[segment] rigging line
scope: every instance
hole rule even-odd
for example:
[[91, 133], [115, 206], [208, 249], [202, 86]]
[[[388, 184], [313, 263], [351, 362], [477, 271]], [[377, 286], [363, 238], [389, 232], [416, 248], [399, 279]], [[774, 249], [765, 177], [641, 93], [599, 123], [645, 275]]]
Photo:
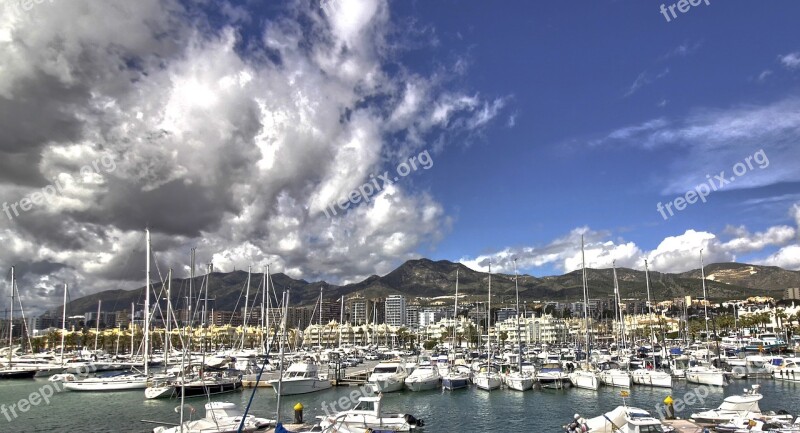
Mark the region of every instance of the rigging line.
[[[241, 300], [246, 284], [246, 280], [244, 283], [243, 281], [240, 291], [239, 296], [236, 303], [234, 307], [234, 313], [238, 310], [239, 304]], [[230, 320], [229, 318], [228, 326], [229, 325], [231, 325], [234, 317], [232, 313]], [[244, 323], [244, 322], [245, 321], [241, 322]]]
[[[28, 328], [28, 324], [25, 315], [20, 294], [17, 287], [17, 298], [20, 308], [21, 315], [23, 324], [23, 329], [26, 336], [31, 353], [33, 353], [33, 348], [30, 334], [30, 330]], [[16, 286], [16, 281], [15, 284]]]

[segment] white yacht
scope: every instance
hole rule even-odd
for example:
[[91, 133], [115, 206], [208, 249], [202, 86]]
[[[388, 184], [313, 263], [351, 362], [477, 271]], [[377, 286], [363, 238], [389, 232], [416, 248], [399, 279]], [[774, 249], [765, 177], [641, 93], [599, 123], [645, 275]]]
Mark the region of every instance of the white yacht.
[[360, 397], [358, 403], [353, 409], [341, 412], [331, 416], [323, 416], [320, 423], [321, 431], [335, 431], [350, 432], [377, 431], [408, 432], [424, 426], [423, 421], [407, 414], [383, 414], [381, 408], [381, 395], [374, 397]]
[[631, 384], [631, 377], [627, 371], [621, 369], [618, 364], [611, 362], [600, 364], [601, 371], [598, 373], [598, 377], [601, 383], [607, 386], [626, 388], [630, 388]]
[[399, 360], [391, 360], [393, 361], [382, 362], [376, 365], [368, 379], [368, 383], [372, 388], [373, 392], [381, 392], [386, 393], [399, 391], [403, 389], [405, 383], [405, 379], [409, 376], [403, 361]]
[[297, 362], [290, 365], [280, 380], [280, 386], [278, 385], [279, 379], [267, 381], [273, 388], [276, 394], [280, 391], [280, 395], [294, 395], [315, 392], [331, 388], [331, 383], [326, 374], [321, 374], [316, 364], [309, 362]]
[[758, 403], [764, 396], [759, 392], [760, 385], [752, 385], [751, 389], [745, 389], [743, 394], [726, 397], [718, 408], [692, 414], [691, 417], [695, 422], [703, 424], [714, 424], [714, 425], [731, 421], [735, 417], [752, 417], [761, 415], [761, 410]]
[[[274, 421], [247, 415], [242, 423], [243, 412], [233, 403], [225, 402], [210, 402], [205, 405], [205, 417], [197, 420], [186, 421], [181, 425], [169, 427], [160, 426], [153, 429], [153, 433], [208, 433], [235, 432], [239, 431], [246, 432], [251, 432], [262, 431], [275, 424]], [[241, 424], [243, 429], [238, 430]]]
[[644, 410], [632, 407], [624, 407], [624, 425], [614, 430], [614, 433], [659, 433], [673, 431], [673, 429], [664, 425], [657, 419]]
[[790, 381], [795, 382], [800, 382], [800, 360], [797, 360], [797, 357], [792, 359], [788, 359], [778, 368], [774, 370], [772, 374], [775, 379]]
[[645, 368], [641, 369], [638, 369], [631, 372], [631, 376], [633, 384], [656, 387], [671, 388], [672, 386], [672, 375], [666, 372], [657, 370], [651, 370]]
[[504, 382], [509, 389], [520, 391], [525, 391], [531, 389], [535, 380], [534, 376], [531, 373], [523, 371], [514, 371], [507, 374], [503, 377]]
[[564, 383], [569, 380], [568, 374], [564, 372], [560, 364], [556, 362], [549, 362], [542, 365], [541, 369], [536, 373], [535, 380], [544, 388], [550, 388], [561, 389], [564, 387]]
[[598, 377], [596, 373], [592, 371], [582, 370], [576, 370], [568, 375], [570, 381], [574, 387], [585, 389], [597, 390], [599, 387], [599, 381]]
[[412, 391], [423, 391], [438, 388], [441, 380], [441, 376], [438, 371], [437, 367], [428, 363], [426, 363], [418, 366], [405, 380], [405, 387]]
[[115, 374], [95, 377], [78, 380], [67, 381], [63, 382], [63, 387], [68, 390], [73, 391], [116, 391], [146, 389], [148, 377], [142, 374], [132, 373], [134, 374], [125, 374], [117, 373]]
[[477, 388], [488, 391], [499, 389], [502, 384], [502, 378], [496, 365], [492, 364], [482, 364], [478, 372], [473, 377], [473, 382]]
[[701, 365], [699, 366], [691, 367], [685, 370], [686, 378], [687, 382], [701, 384], [705, 385], [722, 386], [726, 385], [725, 378], [725, 372], [722, 370], [712, 366]]

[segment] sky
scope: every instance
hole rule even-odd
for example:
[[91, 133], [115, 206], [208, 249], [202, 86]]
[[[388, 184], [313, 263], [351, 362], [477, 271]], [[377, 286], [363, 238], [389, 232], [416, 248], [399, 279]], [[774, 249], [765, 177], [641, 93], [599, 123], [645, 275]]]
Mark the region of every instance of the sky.
[[585, 238], [587, 267], [617, 266], [677, 273], [700, 267], [700, 249], [706, 264], [735, 261], [800, 270], [800, 145], [800, 4], [790, 0], [766, 2], [704, 0], [682, 11], [673, 3], [646, 0], [510, 1], [444, 0], [130, 1], [52, 0], [26, 4], [7, 0], [0, 7], [0, 262], [5, 269], [15, 265], [22, 299], [33, 309], [59, 305], [62, 283], [69, 283], [71, 298], [103, 290], [136, 288], [145, 281], [144, 229], [152, 230], [156, 280], [171, 266], [179, 277], [188, 276], [189, 250], [196, 247], [198, 264], [213, 263], [216, 270], [265, 269], [308, 280], [344, 284], [387, 273], [408, 259], [457, 260], [476, 270], [518, 271], [538, 276], [559, 274], [581, 268], [581, 236]]

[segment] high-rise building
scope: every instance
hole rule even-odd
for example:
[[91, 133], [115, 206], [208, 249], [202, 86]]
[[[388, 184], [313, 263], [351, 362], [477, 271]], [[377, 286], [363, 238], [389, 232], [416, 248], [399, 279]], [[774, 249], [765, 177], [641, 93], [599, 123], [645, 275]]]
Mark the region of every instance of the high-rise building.
[[[356, 326], [366, 324], [368, 315], [368, 308], [371, 308], [368, 301], [362, 296], [356, 295], [354, 297], [346, 301], [347, 305], [348, 321], [351, 324]], [[371, 317], [371, 310], [369, 313]]]
[[385, 323], [394, 326], [402, 326], [406, 324], [406, 298], [401, 295], [391, 295], [386, 299], [385, 306]]
[[786, 289], [785, 290], [784, 299], [800, 299], [800, 288], [788, 288]]
[[411, 327], [416, 328], [419, 326], [419, 322], [420, 306], [418, 305], [408, 305], [406, 308], [406, 324]]

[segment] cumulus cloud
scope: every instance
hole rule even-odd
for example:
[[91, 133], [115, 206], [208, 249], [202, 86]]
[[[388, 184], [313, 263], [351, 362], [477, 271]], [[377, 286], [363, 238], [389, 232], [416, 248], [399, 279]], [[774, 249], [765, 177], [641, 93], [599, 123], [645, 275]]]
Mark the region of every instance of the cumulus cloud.
[[505, 249], [473, 258], [463, 256], [459, 261], [472, 269], [486, 271], [490, 262], [494, 271], [506, 273], [512, 272], [513, 259], [517, 259], [518, 268], [530, 269], [543, 266], [550, 266], [562, 272], [569, 272], [582, 268], [581, 236], [584, 236], [586, 266], [590, 268], [610, 268], [614, 262], [619, 267], [642, 269], [647, 258], [650, 269], [661, 272], [678, 273], [700, 268], [700, 250], [702, 250], [705, 264], [736, 261], [738, 255], [761, 252], [777, 246], [780, 250], [766, 258], [753, 260], [754, 264], [768, 264], [800, 271], [800, 263], [797, 259], [796, 239], [800, 225], [800, 204], [795, 204], [789, 212], [797, 227], [782, 225], [770, 227], [763, 231], [752, 233], [744, 226], [728, 227], [720, 234], [689, 229], [682, 234], [666, 237], [652, 250], [644, 250], [633, 242], [613, 237], [610, 231], [593, 230], [588, 227], [575, 228], [566, 235], [543, 246], [529, 246]]
[[[390, 270], [423, 246], [435, 243], [448, 229], [450, 222], [436, 198], [405, 181], [383, 190], [370, 201], [328, 219], [322, 209], [398, 161], [434, 142], [440, 152], [456, 137], [477, 133], [500, 116], [508, 97], [486, 97], [449, 83], [443, 70], [424, 77], [397, 62], [410, 34], [392, 20], [387, 0], [337, 0], [338, 7], [324, 13], [314, 1], [294, 0], [265, 18], [254, 19], [241, 7], [221, 2], [213, 19], [199, 6], [173, 0], [109, 1], [46, 2], [29, 11], [12, 11], [0, 16], [0, 159], [0, 194], [9, 204], [60, 179], [65, 188], [53, 201], [11, 218], [0, 217], [0, 261], [19, 265], [21, 287], [36, 288], [31, 295], [41, 307], [58, 304], [56, 282], [67, 281], [74, 287], [73, 297], [103, 289], [129, 288], [143, 277], [143, 227], [150, 226], [161, 267], [186, 264], [190, 247], [197, 247], [199, 263], [213, 261], [219, 270], [272, 264], [272, 270], [298, 277], [341, 283]], [[80, 167], [105, 155], [114, 159], [115, 168], [84, 182]]]

